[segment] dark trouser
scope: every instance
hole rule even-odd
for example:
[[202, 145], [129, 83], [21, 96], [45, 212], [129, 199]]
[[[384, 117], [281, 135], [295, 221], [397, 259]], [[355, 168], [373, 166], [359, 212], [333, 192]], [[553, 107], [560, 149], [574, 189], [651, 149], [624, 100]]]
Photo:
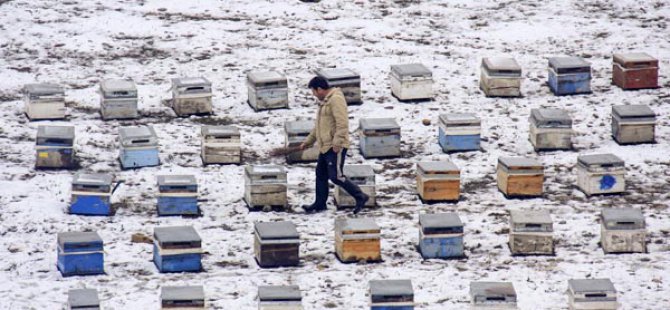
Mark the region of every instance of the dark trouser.
[[319, 155], [316, 168], [316, 197], [314, 206], [318, 208], [326, 208], [326, 204], [329, 192], [328, 185], [328, 180], [339, 186], [357, 200], [362, 199], [364, 194], [358, 186], [347, 179], [342, 172], [346, 155], [347, 149], [343, 148], [339, 153], [335, 153], [332, 148], [325, 153]]

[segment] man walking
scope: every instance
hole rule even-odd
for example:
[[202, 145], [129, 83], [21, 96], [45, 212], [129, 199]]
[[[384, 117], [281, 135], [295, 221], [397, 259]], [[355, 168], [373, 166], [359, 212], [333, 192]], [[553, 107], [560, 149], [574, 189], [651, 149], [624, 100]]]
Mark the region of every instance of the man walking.
[[315, 142], [319, 148], [319, 155], [316, 168], [316, 198], [313, 204], [303, 207], [307, 213], [325, 211], [328, 197], [328, 180], [341, 187], [354, 198], [356, 202], [353, 214], [359, 213], [369, 199], [369, 196], [362, 192], [358, 186], [346, 178], [342, 172], [347, 150], [350, 146], [349, 135], [347, 103], [340, 88], [330, 87], [325, 79], [315, 76], [308, 85], [314, 95], [319, 101], [319, 106], [317, 111], [315, 127], [300, 146], [302, 150], [311, 147]]

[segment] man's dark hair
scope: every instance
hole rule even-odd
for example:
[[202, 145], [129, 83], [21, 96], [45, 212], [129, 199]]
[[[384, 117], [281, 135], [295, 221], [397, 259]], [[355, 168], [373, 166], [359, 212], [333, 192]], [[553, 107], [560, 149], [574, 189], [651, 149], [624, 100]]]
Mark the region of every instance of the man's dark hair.
[[329, 89], [330, 87], [328, 83], [324, 78], [317, 76], [316, 76], [309, 81], [308, 88], [313, 89], [319, 88], [324, 89]]

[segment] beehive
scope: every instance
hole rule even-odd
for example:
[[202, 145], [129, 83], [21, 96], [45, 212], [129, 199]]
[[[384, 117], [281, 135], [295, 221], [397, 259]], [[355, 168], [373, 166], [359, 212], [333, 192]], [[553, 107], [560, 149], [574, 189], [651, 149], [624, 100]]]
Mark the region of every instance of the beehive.
[[58, 251], [57, 267], [63, 276], [104, 274], [104, 261], [103, 242], [97, 232], [64, 232], [58, 234], [57, 238], [58, 246]]
[[591, 64], [578, 57], [556, 57], [554, 58], [549, 58], [548, 81], [549, 87], [555, 95], [567, 95], [589, 93], [591, 92], [590, 81], [591, 83]]
[[622, 106], [612, 106], [612, 135], [617, 143], [622, 144], [653, 143], [655, 140], [656, 114], [649, 106], [643, 105], [622, 105]]
[[626, 90], [650, 88], [658, 88], [658, 59], [655, 58], [645, 53], [620, 53], [613, 56], [613, 83], [619, 87]]
[[289, 108], [288, 89], [288, 84], [286, 76], [278, 72], [272, 71], [252, 71], [247, 74], [248, 104], [256, 111], [283, 108]]
[[590, 155], [582, 155], [578, 157], [578, 163], [577, 167], [578, 177], [578, 187], [587, 195], [621, 193], [625, 191], [625, 170], [624, 161], [612, 154], [592, 154]]
[[254, 224], [255, 232], [254, 247], [255, 257], [260, 267], [266, 268], [271, 267], [299, 266], [299, 249], [300, 243], [299, 234], [294, 223], [287, 221], [281, 221], [279, 222], [258, 222]]
[[186, 77], [184, 78], [180, 78], [172, 79], [172, 108], [178, 116], [184, 116], [204, 114], [210, 114], [213, 112], [212, 101], [212, 83], [204, 77]]
[[97, 174], [79, 173], [74, 176], [72, 183], [71, 199], [68, 211], [70, 214], [89, 215], [112, 215], [114, 212], [111, 205], [111, 197], [113, 190], [113, 176], [109, 174]]
[[203, 286], [166, 286], [161, 288], [160, 301], [161, 299], [161, 309], [178, 310], [185, 310], [206, 309], [205, 295]]
[[240, 130], [234, 126], [201, 126], [201, 133], [202, 137], [201, 146], [201, 157], [204, 164], [237, 164], [241, 163], [241, 137]]
[[157, 177], [158, 189], [157, 210], [159, 216], [174, 215], [200, 215], [198, 203], [198, 185], [194, 175], [163, 175]]
[[[368, 195], [369, 198], [364, 207], [374, 207], [376, 204], [376, 187], [375, 174], [371, 165], [344, 165], [343, 169], [343, 173], [349, 181], [359, 186], [362, 192]], [[356, 203], [355, 199], [340, 186], [336, 186], [333, 193], [337, 208], [354, 207]]]
[[65, 92], [61, 86], [54, 84], [41, 83], [43, 84], [28, 84], [23, 87], [24, 105], [24, 110], [27, 116], [31, 120], [54, 119], [62, 119], [66, 117], [65, 96]]
[[645, 220], [641, 211], [633, 208], [622, 208], [620, 209], [608, 208], [602, 210], [600, 215], [601, 225], [601, 244], [605, 253], [646, 253], [646, 233]]
[[401, 136], [400, 127], [394, 118], [360, 118], [360, 147], [362, 155], [366, 158], [372, 158], [395, 157], [400, 156], [400, 140]]
[[347, 103], [349, 105], [361, 104], [361, 76], [353, 70], [342, 68], [331, 68], [329, 69], [320, 69], [316, 71], [317, 76], [324, 78], [328, 83], [330, 87], [336, 87], [340, 88], [344, 95]]
[[517, 309], [517, 295], [514, 287], [511, 282], [470, 282], [470, 292], [472, 307], [472, 309]]
[[439, 124], [438, 141], [444, 152], [476, 151], [480, 149], [481, 133], [481, 120], [475, 114], [467, 113], [449, 113], [439, 115]]
[[369, 281], [371, 305], [370, 310], [414, 310], [414, 293], [411, 280], [372, 280]]
[[192, 226], [175, 226], [171, 227], [156, 227], [154, 230], [153, 261], [156, 266], [161, 273], [172, 272], [198, 272], [202, 270], [201, 258], [202, 254], [202, 242], [200, 237]]
[[129, 126], [129, 127], [119, 127], [120, 147], [120, 162], [123, 169], [137, 168], [151, 166], [155, 166], [160, 165], [158, 143], [158, 138], [152, 126]]
[[482, 58], [480, 81], [480, 87], [488, 97], [521, 97], [522, 69], [514, 58], [498, 57]]
[[75, 131], [74, 126], [63, 126], [41, 125], [38, 128], [36, 138], [36, 157], [35, 168], [73, 168], [76, 164], [75, 151], [74, 147]]
[[509, 247], [512, 255], [554, 255], [553, 234], [553, 223], [550, 215], [548, 211], [517, 210], [512, 210], [510, 213]]
[[107, 79], [100, 82], [100, 112], [103, 119], [119, 119], [138, 118], [138, 94], [136, 86], [134, 82], [130, 80]]
[[565, 110], [559, 109], [532, 109], [529, 121], [529, 134], [531, 143], [536, 151], [547, 150], [572, 149], [572, 119]]
[[249, 208], [262, 208], [270, 206], [278, 206], [284, 208], [288, 205], [287, 190], [287, 172], [285, 167], [276, 165], [250, 165], [245, 167], [245, 201]]
[[342, 262], [356, 262], [363, 261], [372, 262], [381, 261], [381, 245], [380, 241], [381, 229], [372, 218], [346, 218], [340, 217], [335, 220], [334, 229], [335, 227], [335, 250], [338, 257]]
[[418, 100], [425, 100], [433, 98], [433, 79], [432, 72], [422, 64], [417, 63], [413, 64], [408, 64], [392, 65], [390, 75], [392, 95], [401, 101]]
[[[314, 127], [315, 123], [314, 121], [287, 121], [285, 124], [285, 147], [293, 147], [298, 146], [304, 142]], [[286, 154], [286, 160], [288, 163], [305, 162], [316, 162], [320, 153], [318, 147], [315, 143], [313, 146], [305, 150]]]
[[258, 289], [258, 298], [259, 302], [258, 310], [303, 310], [302, 301], [302, 295], [298, 286], [260, 286]]
[[543, 192], [544, 168], [541, 162], [534, 159], [521, 157], [501, 157], [498, 159], [497, 172], [497, 182], [499, 190], [507, 197], [533, 197], [542, 196]]
[[617, 297], [617, 293], [612, 282], [608, 279], [572, 279], [568, 281], [569, 310], [614, 310], [618, 309]]
[[417, 174], [416, 178], [417, 188], [419, 195], [423, 201], [457, 201], [460, 196], [460, 170], [455, 164], [448, 160], [443, 161], [425, 162], [417, 162]]
[[420, 214], [419, 219], [420, 228], [419, 235], [419, 248], [423, 259], [440, 258], [446, 259], [451, 258], [459, 258], [464, 256], [464, 246], [463, 242], [464, 230], [464, 226], [459, 216], [455, 213], [441, 213], [437, 214]]
[[101, 309], [97, 289], [74, 289], [68, 291], [68, 309], [73, 310], [94, 310]]

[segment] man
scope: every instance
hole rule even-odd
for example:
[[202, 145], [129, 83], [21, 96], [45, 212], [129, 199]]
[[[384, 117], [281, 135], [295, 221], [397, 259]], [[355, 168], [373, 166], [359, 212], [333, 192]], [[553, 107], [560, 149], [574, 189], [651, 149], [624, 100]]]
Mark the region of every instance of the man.
[[320, 77], [315, 77], [307, 84], [314, 96], [320, 101], [316, 116], [316, 123], [314, 128], [306, 139], [299, 147], [303, 150], [310, 147], [316, 142], [319, 149], [319, 155], [316, 168], [316, 198], [313, 204], [303, 207], [307, 213], [325, 211], [329, 192], [328, 185], [328, 180], [341, 187], [356, 200], [354, 214], [359, 213], [369, 199], [369, 196], [362, 192], [358, 186], [346, 178], [342, 172], [347, 150], [350, 145], [349, 136], [347, 104], [342, 91], [338, 88], [331, 88], [326, 80]]

